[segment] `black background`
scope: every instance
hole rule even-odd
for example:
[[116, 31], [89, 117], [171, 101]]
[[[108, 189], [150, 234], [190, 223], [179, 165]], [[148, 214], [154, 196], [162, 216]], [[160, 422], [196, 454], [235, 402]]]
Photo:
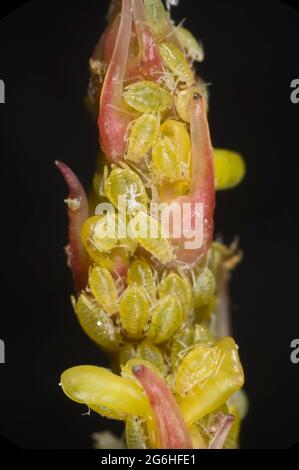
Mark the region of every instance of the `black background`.
[[[84, 107], [83, 100], [88, 80], [88, 59], [103, 28], [108, 0], [65, 2], [53, 0], [49, 2], [32, 1], [0, 22], [0, 77], [6, 84], [6, 104], [0, 106], [1, 207], [1, 271], [0, 338], [6, 342], [6, 366], [0, 366], [0, 434], [24, 448], [90, 448], [92, 433], [108, 428], [120, 433], [118, 424], [100, 419], [97, 415], [81, 416], [87, 410], [67, 400], [58, 386], [60, 373], [67, 368], [81, 364], [105, 364], [105, 360], [77, 325], [69, 302], [72, 286], [63, 250], [66, 240], [67, 225], [63, 201], [67, 191], [53, 164], [55, 159], [61, 159], [70, 165], [88, 187], [94, 167], [97, 150], [97, 133]], [[245, 369], [251, 409], [242, 430], [242, 447], [247, 448], [287, 448], [299, 440], [298, 423], [299, 367], [290, 363], [290, 341], [299, 337], [297, 270], [298, 262], [297, 198], [298, 176], [298, 107], [290, 102], [290, 82], [298, 77], [299, 14], [279, 1], [199, 0], [182, 0], [174, 12], [175, 19], [187, 18], [186, 24], [205, 44], [206, 60], [198, 69], [207, 82], [212, 82], [210, 120], [214, 145], [239, 150], [246, 158], [249, 174], [240, 188], [217, 195], [216, 230], [228, 242], [238, 234], [245, 254], [244, 261], [234, 274], [232, 285], [234, 332]]]

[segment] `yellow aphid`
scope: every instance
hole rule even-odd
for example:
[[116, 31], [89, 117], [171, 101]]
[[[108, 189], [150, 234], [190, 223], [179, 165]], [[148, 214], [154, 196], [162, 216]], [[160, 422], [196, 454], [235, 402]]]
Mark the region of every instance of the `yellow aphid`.
[[148, 339], [157, 344], [163, 343], [169, 340], [176, 332], [181, 326], [184, 320], [185, 316], [183, 310], [182, 305], [178, 296], [174, 294], [170, 294], [162, 298], [156, 305], [151, 312], [152, 316], [150, 328], [148, 334]]
[[179, 27], [177, 31], [178, 37], [187, 53], [190, 58], [195, 61], [202, 62], [204, 59], [204, 52], [202, 44], [199, 43], [195, 38], [190, 31], [183, 27]]
[[91, 272], [89, 279], [90, 287], [92, 293], [97, 301], [104, 309], [109, 315], [115, 315], [118, 311], [118, 292], [113, 278], [109, 271], [103, 268], [99, 267], [95, 267]]
[[210, 378], [217, 370], [218, 365], [221, 358], [221, 353], [217, 348], [213, 348], [206, 345], [200, 345], [193, 349], [186, 355], [177, 371], [174, 389], [177, 394], [181, 397], [183, 397], [192, 390], [193, 387], [202, 383]]
[[[94, 229], [99, 221], [101, 217], [92, 217], [85, 222], [82, 228], [81, 233], [81, 239], [87, 252], [94, 262], [103, 267], [104, 267], [110, 271], [114, 268], [111, 260], [105, 253], [99, 251], [95, 244], [93, 239]], [[115, 240], [111, 241], [110, 247], [115, 244]], [[107, 239], [107, 243], [106, 248], [109, 243]]]
[[162, 43], [159, 48], [162, 59], [164, 63], [178, 79], [179, 81], [184, 83], [188, 86], [192, 86], [195, 80], [194, 74], [187, 61], [184, 55], [177, 47], [170, 43]]
[[145, 11], [147, 20], [150, 26], [150, 28], [155, 38], [160, 39], [165, 36], [165, 32], [168, 28], [168, 22], [167, 15], [161, 0], [144, 0]]
[[85, 333], [98, 345], [106, 350], [111, 352], [118, 351], [120, 347], [121, 337], [114, 325], [110, 317], [102, 309], [95, 300], [90, 298], [84, 293], [82, 293], [79, 298], [75, 310], [80, 324]]
[[129, 284], [137, 283], [139, 286], [143, 286], [149, 298], [155, 298], [155, 294], [156, 290], [155, 282], [153, 272], [151, 268], [145, 260], [137, 259], [131, 264], [127, 278]]
[[119, 356], [119, 363], [121, 367], [125, 366], [127, 363], [129, 361], [135, 357], [136, 357], [136, 351], [134, 346], [130, 343], [124, 343], [121, 349]]
[[123, 211], [127, 208], [128, 212], [131, 213], [142, 208], [147, 206], [148, 202], [148, 199], [144, 185], [140, 177], [135, 172], [128, 168], [114, 168], [106, 181], [105, 188], [106, 195], [109, 200], [119, 211]]
[[168, 110], [171, 106], [171, 96], [168, 91], [163, 88], [154, 82], [148, 81], [140, 81], [126, 87], [123, 96], [124, 99], [127, 104], [136, 110], [142, 113], [153, 113], [162, 112]]
[[159, 288], [159, 294], [161, 298], [169, 294], [177, 294], [180, 299], [186, 316], [189, 313], [192, 306], [192, 288], [190, 282], [186, 278], [179, 275], [175, 273], [172, 273], [165, 277], [162, 281]]
[[184, 124], [178, 121], [172, 120], [166, 120], [162, 125], [160, 131], [162, 136], [170, 139], [176, 143], [180, 157], [181, 163], [187, 167], [189, 164], [191, 153], [191, 140], [189, 135]]
[[150, 304], [145, 291], [144, 288], [135, 283], [127, 288], [121, 299], [119, 308], [121, 325], [126, 335], [131, 338], [138, 339], [142, 338], [144, 334], [146, 326], [148, 322], [150, 314]]
[[126, 157], [125, 158], [134, 162], [137, 163], [146, 155], [153, 146], [158, 138], [160, 123], [160, 118], [153, 114], [144, 114], [135, 121], [132, 127], [129, 139], [129, 143]]
[[180, 118], [186, 123], [190, 123], [190, 106], [192, 102], [195, 93], [199, 93], [204, 99], [206, 103], [206, 107], [208, 108], [207, 103], [208, 105], [208, 94], [207, 87], [204, 83], [197, 80], [197, 86], [192, 87], [184, 90], [179, 91], [174, 97], [174, 101], [177, 112]]
[[87, 220], [82, 227], [81, 236], [82, 241], [87, 249], [91, 252], [109, 252], [116, 246], [118, 241], [117, 236], [117, 220], [115, 214], [108, 214], [106, 215], [93, 217]]
[[159, 371], [163, 376], [166, 375], [167, 371], [167, 367], [162, 354], [158, 347], [153, 344], [150, 341], [146, 340], [140, 344], [137, 348], [137, 358], [141, 358], [148, 361], [154, 365]]
[[91, 409], [97, 412], [101, 413], [101, 407], [105, 410], [110, 410], [110, 414], [114, 413], [118, 416], [125, 416], [131, 415], [140, 416], [147, 416], [150, 412], [149, 402], [138, 385], [131, 380], [113, 374], [110, 370], [93, 366], [79, 366], [68, 370], [61, 376], [61, 384], [64, 392], [69, 398], [78, 403], [85, 404]]
[[177, 332], [172, 341], [170, 350], [171, 356], [171, 361], [172, 369], [175, 371], [181, 362], [183, 358], [187, 353], [189, 349], [193, 344], [194, 340], [194, 328], [186, 325], [182, 325], [184, 326]]
[[215, 293], [216, 287], [216, 281], [214, 276], [212, 272], [209, 268], [204, 268], [194, 279], [193, 291], [194, 299], [194, 303], [196, 307], [200, 307], [208, 304], [212, 299]]
[[221, 406], [238, 390], [244, 385], [244, 375], [238, 354], [238, 348], [232, 338], [226, 338], [217, 342], [215, 347], [221, 351], [221, 360], [218, 365], [217, 370], [203, 384], [202, 382], [195, 386], [180, 403], [180, 408], [185, 421], [189, 425], [197, 421]]
[[246, 166], [244, 161], [241, 155], [235, 152], [221, 149], [214, 149], [214, 160], [215, 174], [216, 190], [224, 190], [233, 188], [237, 186], [243, 179], [245, 175], [246, 171]]
[[128, 226], [128, 232], [131, 238], [136, 239], [144, 249], [154, 256], [159, 261], [162, 263], [168, 263], [174, 260], [174, 255], [172, 247], [159, 221], [153, 217], [144, 212], [139, 212], [130, 222]]
[[126, 442], [128, 449], [147, 449], [147, 439], [145, 433], [144, 427], [140, 418], [135, 416], [129, 416], [126, 422], [126, 428], [125, 432]]
[[153, 166], [152, 168], [153, 172], [158, 178], [168, 180], [166, 181], [173, 182], [179, 180], [182, 176], [182, 170], [180, 156], [178, 147], [175, 142], [167, 137], [164, 138], [160, 137], [157, 142], [153, 148], [152, 154]]

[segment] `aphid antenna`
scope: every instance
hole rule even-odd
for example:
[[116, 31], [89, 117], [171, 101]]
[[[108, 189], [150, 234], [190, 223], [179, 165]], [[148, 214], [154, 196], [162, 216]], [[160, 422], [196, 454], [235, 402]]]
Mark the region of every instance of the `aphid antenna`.
[[170, 38], [172, 35], [177, 34], [178, 29], [181, 27], [182, 27], [186, 20], [186, 18], [185, 18], [181, 20], [179, 24], [174, 26], [171, 32], [169, 33], [168, 34], [165, 38], [166, 39]]

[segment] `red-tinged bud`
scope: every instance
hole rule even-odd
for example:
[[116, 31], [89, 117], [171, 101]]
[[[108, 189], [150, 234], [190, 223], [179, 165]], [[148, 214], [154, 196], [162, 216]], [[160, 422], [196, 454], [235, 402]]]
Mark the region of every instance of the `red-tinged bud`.
[[[182, 219], [182, 226], [181, 228], [182, 238], [173, 240], [173, 244], [175, 251], [177, 261], [191, 268], [196, 266], [207, 252], [213, 240], [215, 199], [215, 183], [213, 159], [213, 153], [207, 116], [205, 102], [199, 94], [195, 94], [191, 105], [190, 114], [190, 123], [192, 147], [192, 179], [190, 191], [188, 195], [179, 198], [174, 202], [183, 208], [184, 204], [189, 205], [190, 209]], [[186, 244], [190, 243], [192, 235], [196, 227], [195, 219], [199, 220], [202, 230], [202, 242], [200, 247], [195, 249], [186, 248]], [[202, 214], [197, 214], [198, 204], [202, 204]], [[191, 230], [188, 234], [188, 226]]]
[[81, 229], [89, 214], [88, 202], [86, 194], [80, 182], [76, 176], [68, 166], [61, 162], [54, 162], [64, 178], [69, 190], [69, 195], [67, 200], [69, 221], [69, 244], [67, 248], [68, 263], [72, 273], [75, 286], [78, 291], [85, 288], [87, 286], [89, 265], [89, 258], [83, 245], [80, 238]]
[[100, 133], [100, 137], [101, 145], [107, 159], [113, 162], [117, 162], [124, 157], [126, 146], [126, 141], [125, 137], [130, 120], [128, 114], [122, 111], [122, 96], [125, 76], [129, 52], [132, 24], [132, 17], [131, 0], [123, 0], [120, 25], [114, 50], [105, 79], [100, 102], [100, 109], [98, 122]]
[[177, 403], [168, 387], [163, 380], [159, 377], [149, 368], [143, 365], [133, 367], [133, 373], [142, 386], [150, 402], [156, 422], [158, 433], [159, 448], [164, 449], [192, 449], [192, 442], [186, 425], [184, 421]]

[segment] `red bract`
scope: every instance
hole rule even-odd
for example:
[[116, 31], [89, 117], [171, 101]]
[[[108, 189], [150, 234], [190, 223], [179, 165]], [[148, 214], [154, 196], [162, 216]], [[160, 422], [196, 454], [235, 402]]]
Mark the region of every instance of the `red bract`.
[[106, 76], [101, 96], [99, 117], [98, 122], [102, 149], [109, 161], [116, 162], [124, 157], [126, 146], [126, 140], [125, 138], [128, 126], [131, 119], [129, 115], [122, 111], [122, 97], [124, 81], [128, 58], [131, 35], [132, 23], [132, 19], [131, 0], [123, 0], [120, 25], [114, 50]]
[[[181, 228], [182, 238], [173, 240], [177, 261], [191, 268], [197, 265], [207, 252], [211, 244], [213, 239], [215, 199], [215, 183], [213, 159], [213, 152], [204, 99], [195, 92], [191, 107], [191, 118], [190, 123], [192, 147], [192, 178], [191, 187], [188, 195], [181, 197], [174, 201], [182, 207], [185, 204], [189, 205], [191, 211], [182, 218], [182, 224]], [[199, 217], [203, 225], [203, 238], [201, 246], [195, 249], [186, 249], [186, 244], [192, 241], [188, 237], [188, 227], [192, 233], [195, 227], [195, 218], [198, 217], [195, 204], [202, 204], [203, 210], [203, 218]]]
[[150, 402], [156, 422], [158, 430], [159, 448], [164, 449], [191, 449], [193, 448], [191, 439], [186, 425], [180, 412], [178, 405], [169, 389], [163, 380], [159, 377], [148, 367], [141, 365], [134, 367], [133, 372], [136, 377], [142, 386]]
[[88, 280], [89, 258], [81, 241], [80, 234], [83, 223], [85, 222], [89, 215], [88, 201], [84, 190], [80, 182], [76, 176], [68, 166], [61, 162], [57, 161], [55, 163], [64, 178], [69, 190], [68, 212], [69, 220], [69, 244], [67, 248], [68, 262], [70, 268], [72, 272], [75, 287], [78, 290], [84, 289], [87, 285]]

